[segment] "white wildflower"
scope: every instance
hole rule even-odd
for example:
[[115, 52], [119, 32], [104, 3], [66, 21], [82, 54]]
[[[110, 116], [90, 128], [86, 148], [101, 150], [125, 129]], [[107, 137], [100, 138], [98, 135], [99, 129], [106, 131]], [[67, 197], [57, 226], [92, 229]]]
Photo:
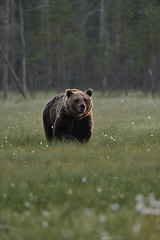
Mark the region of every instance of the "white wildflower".
[[48, 228], [48, 224], [49, 225], [47, 221], [43, 221], [42, 224], [43, 229], [44, 228]]
[[107, 218], [105, 215], [99, 215], [98, 218], [99, 222], [102, 223], [106, 222]]
[[82, 182], [86, 182], [87, 180], [87, 178], [86, 177], [82, 177]]
[[143, 215], [160, 215], [160, 200], [156, 200], [155, 197], [154, 193], [150, 193], [147, 197], [145, 197], [141, 194], [138, 194], [135, 198], [136, 201], [135, 210]]
[[69, 189], [68, 191], [68, 195], [69, 193], [70, 195], [73, 193], [72, 189]]
[[31, 204], [30, 203], [30, 202], [25, 201], [24, 204], [24, 206], [29, 208]]
[[141, 212], [143, 210], [144, 206], [144, 204], [142, 203], [137, 203], [135, 207], [135, 211], [137, 212]]
[[42, 212], [43, 216], [48, 217], [51, 215], [49, 211], [43, 210]]
[[99, 187], [95, 190], [97, 190], [97, 193], [101, 193], [102, 191], [103, 190]]
[[3, 198], [7, 198], [8, 195], [5, 193], [3, 194]]
[[85, 208], [87, 209], [84, 209], [84, 215], [86, 215], [88, 217], [92, 215], [93, 215], [93, 210], [89, 208]]
[[141, 225], [139, 224], [137, 224], [133, 226], [133, 230], [136, 232], [139, 232], [141, 228]]
[[145, 199], [144, 198], [143, 194], [139, 193], [141, 194], [136, 195], [135, 199], [137, 202], [141, 202]]
[[111, 210], [113, 211], [117, 211], [119, 208], [119, 204], [117, 203], [112, 203], [110, 206]]
[[110, 240], [111, 239], [108, 232], [106, 231], [102, 231], [101, 234], [101, 240]]
[[33, 192], [30, 192], [29, 194], [29, 198], [30, 196], [32, 199], [33, 195]]
[[71, 239], [73, 236], [73, 232], [69, 229], [62, 229], [61, 232], [62, 237], [65, 239]]

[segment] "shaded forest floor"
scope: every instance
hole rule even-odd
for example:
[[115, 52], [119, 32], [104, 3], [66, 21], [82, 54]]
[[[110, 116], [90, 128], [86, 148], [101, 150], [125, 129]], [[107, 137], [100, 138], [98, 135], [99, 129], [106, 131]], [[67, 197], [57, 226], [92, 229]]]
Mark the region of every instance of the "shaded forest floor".
[[65, 142], [48, 144], [45, 140], [42, 125], [42, 113], [44, 105], [53, 96], [38, 93], [34, 99], [23, 100], [20, 96], [12, 96], [7, 100], [0, 99], [0, 218], [0, 239], [25, 240], [45, 240], [59, 240], [63, 239], [84, 240], [142, 240], [159, 239], [160, 233], [160, 193], [159, 189], [160, 177], [160, 99], [133, 95], [129, 97], [103, 97], [96, 92], [93, 98], [94, 104], [93, 114], [94, 124], [92, 140], [86, 144], [71, 143]]

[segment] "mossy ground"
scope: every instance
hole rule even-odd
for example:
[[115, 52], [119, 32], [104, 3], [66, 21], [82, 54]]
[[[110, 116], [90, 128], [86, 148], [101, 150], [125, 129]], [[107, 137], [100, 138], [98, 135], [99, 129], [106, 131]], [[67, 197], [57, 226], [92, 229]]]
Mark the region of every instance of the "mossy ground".
[[160, 99], [133, 94], [128, 97], [121, 95], [119, 97], [103, 96], [96, 92], [93, 98], [94, 104], [93, 114], [94, 124], [92, 140], [86, 144], [82, 144], [70, 142], [57, 142], [47, 143], [44, 137], [42, 122], [42, 112], [45, 104], [53, 95], [38, 93], [34, 99], [30, 98], [26, 101], [19, 96], [12, 96], [7, 100], [0, 99], [0, 240], [36, 240], [59, 240], [63, 239], [84, 240], [109, 240], [113, 239], [132, 240], [159, 240], [160, 232], [160, 217], [158, 213], [158, 208], [147, 203], [147, 208], [155, 208], [157, 212], [148, 214], [136, 210], [136, 196], [142, 196], [146, 199], [153, 193], [158, 205], [160, 197], [159, 183], [160, 179]]

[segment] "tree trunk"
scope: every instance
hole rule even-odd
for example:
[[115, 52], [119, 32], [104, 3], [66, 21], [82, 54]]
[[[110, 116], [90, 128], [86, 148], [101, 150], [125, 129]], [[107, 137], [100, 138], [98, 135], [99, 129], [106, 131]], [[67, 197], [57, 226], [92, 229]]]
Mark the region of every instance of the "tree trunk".
[[[10, 61], [13, 68], [14, 69], [15, 69], [16, 63], [16, 21], [15, 12], [16, 8], [15, 4], [15, 0], [12, 0], [11, 3], [11, 8], [10, 13], [11, 17], [10, 32]], [[13, 91], [16, 91], [16, 85], [14, 81], [11, 82], [11, 87]]]
[[13, 77], [13, 78], [15, 81], [17, 85], [17, 86], [24, 98], [27, 98], [25, 93], [21, 85], [17, 76], [10, 63], [7, 57], [2, 49], [0, 47], [0, 52], [3, 58], [4, 62], [4, 65], [5, 63], [8, 67]]
[[[4, 25], [4, 50], [5, 54], [7, 57], [8, 59], [8, 46], [9, 38], [8, 40], [9, 36], [9, 5], [10, 1], [8, 0], [6, 0], [5, 3], [5, 8]], [[6, 64], [4, 62], [3, 67], [3, 92], [4, 98], [7, 98], [8, 96], [8, 68]]]
[[22, 51], [22, 78], [23, 88], [25, 93], [27, 92], [26, 77], [26, 60], [25, 45], [24, 27], [24, 22], [23, 11], [22, 2], [23, 1], [19, 0], [19, 4], [20, 18], [20, 33], [21, 37]]
[[[48, 12], [49, 4], [49, 0], [43, 0], [44, 6], [46, 7], [42, 8], [42, 17], [41, 24], [42, 32], [43, 36], [42, 34], [43, 54], [43, 60], [41, 61], [42, 67], [42, 82], [43, 88], [46, 92], [47, 91], [51, 88], [52, 82], [52, 70], [51, 53], [51, 44], [50, 33], [51, 31], [49, 21], [49, 10]], [[43, 80], [43, 79], [45, 79], [44, 83]]]
[[156, 92], [155, 83], [155, 79], [154, 81], [151, 65], [151, 60], [152, 50], [152, 46], [150, 37], [149, 28], [149, 19], [147, 17], [146, 12], [144, 15], [146, 22], [147, 27], [146, 30], [146, 49], [147, 47], [146, 52], [146, 74], [147, 76], [145, 80], [146, 82], [148, 77], [150, 85], [152, 95], [154, 98], [154, 96]]
[[57, 78], [58, 82], [57, 85], [57, 91], [59, 92], [61, 90], [62, 86], [62, 82], [61, 69], [61, 42], [60, 44], [61, 40], [61, 28], [58, 24], [57, 29], [57, 36], [58, 40], [57, 51]]
[[46, 5], [46, 13], [47, 17], [46, 17], [47, 33], [46, 32], [47, 36], [47, 65], [48, 81], [48, 88], [50, 88], [52, 84], [52, 69], [51, 54], [51, 49], [50, 36], [50, 32], [51, 28], [50, 30], [49, 19], [48, 7], [49, 5], [49, 0], [45, 0], [44, 4]]
[[122, 25], [120, 12], [120, 8], [122, 0], [116, 0], [116, 6], [114, 10], [115, 18], [115, 23], [113, 27], [114, 29], [115, 27], [115, 34], [114, 43], [115, 49], [114, 62], [112, 68], [112, 80], [113, 78], [112, 85], [112, 89], [115, 90], [117, 86], [119, 86], [122, 84], [120, 83], [122, 79], [121, 74], [122, 76], [121, 69], [121, 56], [120, 52], [121, 48], [121, 27]]
[[101, 0], [100, 5], [100, 19], [99, 34], [99, 39], [101, 40], [103, 36], [104, 30], [104, 0]]
[[[105, 50], [103, 46], [104, 36], [104, 27], [105, 15], [104, 11], [105, 13], [105, 0], [101, 0], [100, 3], [100, 17], [99, 34], [99, 43], [100, 45], [99, 50], [101, 55], [102, 53], [102, 57], [106, 58], [105, 57], [106, 53], [106, 48]], [[106, 71], [105, 64], [104, 62], [102, 68], [101, 81], [101, 85], [102, 93], [104, 94], [106, 87], [107, 80]]]

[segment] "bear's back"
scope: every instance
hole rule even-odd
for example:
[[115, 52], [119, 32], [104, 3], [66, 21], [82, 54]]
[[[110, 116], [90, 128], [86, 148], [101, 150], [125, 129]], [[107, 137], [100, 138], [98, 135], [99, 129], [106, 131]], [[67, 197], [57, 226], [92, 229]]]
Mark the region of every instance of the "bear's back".
[[66, 100], [66, 96], [65, 93], [61, 93], [57, 95], [50, 100], [47, 105], [49, 105], [50, 112], [50, 116], [51, 115], [56, 113], [57, 115], [59, 111], [60, 112], [62, 108], [63, 107]]

